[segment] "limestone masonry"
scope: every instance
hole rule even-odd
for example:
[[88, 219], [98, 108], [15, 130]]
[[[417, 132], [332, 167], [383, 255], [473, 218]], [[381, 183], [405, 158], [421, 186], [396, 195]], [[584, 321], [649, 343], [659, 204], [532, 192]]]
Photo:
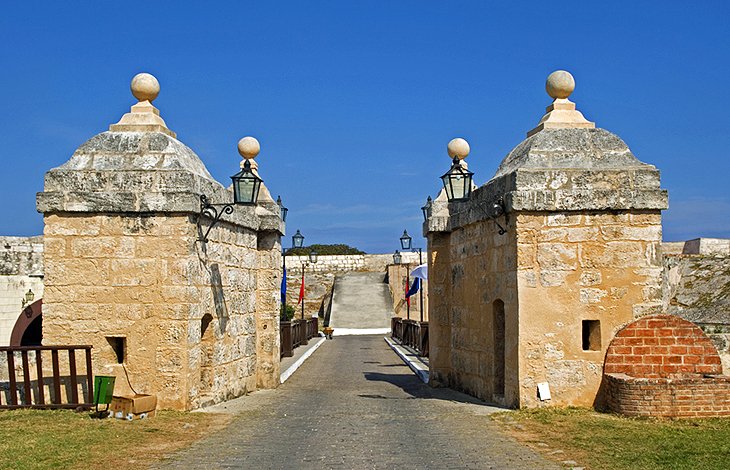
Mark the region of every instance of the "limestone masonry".
[[238, 206], [212, 230], [207, 243], [200, 241], [211, 220], [201, 214], [200, 196], [205, 194], [212, 203], [232, 203], [232, 192], [213, 179], [198, 156], [169, 130], [150, 101], [160, 89], [149, 77], [136, 77], [132, 87], [140, 102], [114, 126], [81, 145], [65, 164], [46, 173], [43, 193], [38, 193], [37, 208], [44, 216], [45, 295], [44, 300], [44, 344], [93, 344], [95, 374], [116, 374], [116, 393], [129, 392], [123, 368], [127, 369], [133, 389], [140, 393], [157, 393], [161, 408], [189, 409], [239, 396], [257, 388], [277, 387], [279, 378], [278, 294], [280, 279], [280, 237], [284, 230], [277, 205], [263, 187], [257, 206]]
[[[555, 119], [542, 119], [554, 124], [536, 128], [505, 157], [494, 177], [475, 191], [467, 202], [448, 202], [443, 191], [430, 205], [424, 231], [429, 241], [431, 382], [464, 390], [483, 399], [513, 407], [538, 406], [537, 383], [548, 382], [552, 394], [551, 405], [593, 405], [598, 395], [606, 349], [616, 332], [634, 318], [662, 312], [661, 210], [667, 207], [667, 192], [660, 188], [659, 171], [653, 166], [639, 161], [617, 135], [558, 115]], [[494, 217], [495, 206], [503, 205], [505, 215]], [[555, 108], [567, 97], [555, 97]]]
[[43, 240], [41, 236], [35, 237], [0, 237], [0, 345], [9, 345], [12, 332], [24, 307], [24, 299], [29, 290], [33, 293], [35, 302], [43, 297], [44, 290], [43, 277], [44, 273], [43, 262]]

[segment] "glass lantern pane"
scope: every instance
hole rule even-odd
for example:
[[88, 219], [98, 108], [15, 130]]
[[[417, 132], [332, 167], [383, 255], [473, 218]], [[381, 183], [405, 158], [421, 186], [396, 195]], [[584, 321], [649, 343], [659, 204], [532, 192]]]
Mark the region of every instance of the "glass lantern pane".
[[254, 201], [253, 197], [255, 188], [255, 181], [252, 179], [246, 177], [242, 177], [237, 180], [235, 184], [235, 203], [241, 203], [248, 204]]
[[460, 199], [465, 197], [465, 193], [466, 185], [465, 187], [466, 179], [463, 175], [455, 174], [450, 176], [451, 186], [452, 184], [453, 198]]

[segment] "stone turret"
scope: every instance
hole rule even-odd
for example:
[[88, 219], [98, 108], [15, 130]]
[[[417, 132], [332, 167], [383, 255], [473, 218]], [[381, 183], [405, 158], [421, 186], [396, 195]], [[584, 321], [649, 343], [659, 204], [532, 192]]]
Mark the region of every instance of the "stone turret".
[[553, 101], [536, 128], [504, 158], [495, 176], [474, 191], [467, 202], [432, 201], [424, 228], [429, 241], [431, 296], [431, 360], [433, 380], [509, 406], [536, 406], [538, 383], [547, 383], [552, 391], [551, 404], [592, 405], [597, 396], [606, 348], [617, 329], [637, 317], [661, 311], [661, 211], [667, 207], [667, 191], [660, 189], [659, 170], [638, 160], [619, 137], [588, 122], [569, 99], [576, 83], [568, 72], [558, 71], [549, 76], [546, 88]]
[[95, 373], [117, 375], [117, 392], [129, 391], [123, 368], [129, 373], [131, 384], [138, 392], [158, 394], [161, 407], [188, 409], [237, 396], [260, 387], [276, 387], [279, 380], [278, 321], [277, 295], [279, 282], [280, 237], [284, 231], [278, 206], [262, 184], [257, 205], [232, 207], [204, 240], [203, 236], [212, 222], [212, 211], [202, 211], [201, 196], [218, 208], [233, 202], [233, 192], [214, 179], [196, 153], [176, 138], [152, 103], [160, 92], [159, 82], [150, 74], [138, 74], [132, 81], [131, 90], [138, 101], [120, 121], [80, 146], [66, 163], [45, 173], [44, 191], [37, 195], [37, 209], [44, 214], [46, 285], [43, 328], [45, 344], [93, 344]]

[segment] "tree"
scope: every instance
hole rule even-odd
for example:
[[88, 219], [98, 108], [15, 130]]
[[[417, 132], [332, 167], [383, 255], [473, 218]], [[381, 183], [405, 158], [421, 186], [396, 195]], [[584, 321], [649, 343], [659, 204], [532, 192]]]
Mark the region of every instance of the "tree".
[[317, 252], [318, 255], [354, 255], [365, 254], [365, 252], [353, 247], [351, 247], [345, 244], [312, 244], [312, 245], [300, 248], [295, 248], [287, 250], [287, 255], [308, 255], [313, 251]]

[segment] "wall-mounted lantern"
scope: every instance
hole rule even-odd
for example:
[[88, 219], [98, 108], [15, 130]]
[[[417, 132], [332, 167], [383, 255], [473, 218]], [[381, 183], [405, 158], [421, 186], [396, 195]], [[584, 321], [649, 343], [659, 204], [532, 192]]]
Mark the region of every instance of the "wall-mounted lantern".
[[295, 235], [292, 236], [292, 247], [295, 248], [302, 248], [304, 239], [304, 237], [300, 232], [300, 230], [297, 230], [295, 234]]
[[423, 213], [424, 221], [425, 222], [429, 221], [428, 220], [428, 211], [432, 203], [432, 199], [429, 195], [426, 202], [426, 204], [421, 209]]
[[21, 302], [21, 308], [23, 308], [34, 300], [35, 295], [32, 290], [33, 289], [29, 289], [29, 290], [24, 296], [24, 297]]
[[394, 264], [399, 265], [400, 263], [401, 265], [402, 257], [399, 251], [397, 250], [396, 250], [393, 255], [393, 260]]
[[[201, 205], [200, 216], [205, 215], [213, 219], [204, 236], [199, 239], [203, 242], [208, 242], [208, 236], [213, 227], [219, 222], [223, 214], [232, 214], [234, 205], [256, 205], [261, 185], [263, 181], [258, 175], [256, 169], [256, 162], [252, 163], [253, 159], [257, 156], [260, 150], [260, 145], [256, 138], [250, 137], [244, 137], [238, 143], [238, 150], [244, 161], [241, 166], [241, 171], [231, 177], [233, 185], [234, 199], [233, 204], [229, 203], [217, 204], [211, 203], [205, 195], [200, 196]], [[219, 211], [216, 206], [220, 207]]]
[[449, 142], [447, 148], [449, 156], [453, 158], [451, 169], [441, 177], [448, 200], [451, 202], [468, 200], [471, 193], [473, 172], [471, 172], [466, 168], [466, 164], [461, 162], [470, 153], [470, 147], [466, 140], [459, 138], [455, 138]]
[[316, 264], [318, 260], [318, 253], [315, 251], [311, 251], [309, 254], [309, 261], [312, 263]]
[[284, 221], [285, 223], [288, 212], [288, 208], [286, 208], [283, 204], [280, 196], [278, 196], [276, 201], [278, 206], [279, 206], [280, 212], [280, 216], [283, 223]]
[[402, 250], [406, 251], [407, 250], [411, 250], [412, 240], [412, 236], [411, 238], [405, 229], [403, 233], [403, 234], [400, 238], [400, 242]]

